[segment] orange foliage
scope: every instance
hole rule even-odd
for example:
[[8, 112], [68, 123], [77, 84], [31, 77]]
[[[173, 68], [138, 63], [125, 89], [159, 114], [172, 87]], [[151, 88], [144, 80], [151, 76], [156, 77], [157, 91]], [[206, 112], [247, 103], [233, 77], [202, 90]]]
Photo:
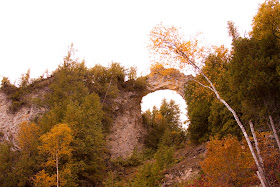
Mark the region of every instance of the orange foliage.
[[41, 136], [41, 139], [43, 143], [43, 145], [39, 147], [42, 154], [47, 154], [51, 156], [50, 161], [56, 160], [56, 156], [60, 157], [64, 155], [71, 156], [71, 153], [72, 149], [70, 148], [70, 144], [73, 140], [72, 131], [67, 124], [57, 124], [47, 133]]
[[44, 171], [46, 170], [41, 170], [43, 171], [38, 172], [33, 179], [32, 179], [35, 186], [38, 187], [48, 187], [55, 186], [56, 183], [55, 180], [56, 179], [55, 176], [50, 176]]
[[22, 151], [30, 153], [34, 151], [37, 149], [39, 137], [40, 135], [40, 128], [34, 123], [33, 123], [25, 121], [19, 125], [19, 129], [17, 137], [17, 141], [18, 145]]
[[199, 65], [199, 59], [203, 57], [203, 48], [198, 46], [198, 40], [195, 39], [191, 41], [191, 40], [188, 41], [184, 40], [182, 35], [176, 27], [166, 27], [161, 24], [155, 26], [150, 33], [150, 43], [149, 47], [154, 56], [158, 56], [161, 62], [166, 65], [170, 65], [177, 66], [180, 70], [186, 67], [190, 67], [194, 68], [194, 65], [197, 66]]
[[258, 141], [259, 146], [262, 158], [263, 158], [264, 165], [264, 169], [267, 175], [268, 180], [270, 181], [270, 185], [273, 186], [279, 186], [280, 184], [280, 154], [278, 149], [275, 143], [272, 138], [272, 133], [265, 132], [261, 132], [261, 133], [256, 132], [256, 134]]
[[155, 116], [155, 120], [157, 124], [160, 124], [164, 119], [161, 113], [159, 112], [157, 112]]
[[[239, 142], [237, 138], [230, 135], [220, 140], [216, 137], [211, 139], [207, 144], [207, 151], [205, 160], [200, 164], [205, 174], [205, 178], [209, 186], [246, 186], [258, 183], [256, 175], [257, 168], [249, 150], [247, 144], [243, 144]], [[264, 169], [267, 174], [267, 178], [270, 182], [270, 186], [279, 186], [280, 178], [280, 154], [274, 142], [271, 138], [271, 133], [263, 132], [260, 133], [256, 132], [257, 137], [259, 146], [264, 163]], [[253, 138], [250, 139], [253, 141]]]
[[166, 76], [171, 75], [169, 76], [176, 75], [180, 74], [180, 73], [177, 69], [173, 68], [167, 68], [166, 70], [166, 67], [165, 69], [163, 65], [157, 62], [157, 63], [152, 64], [150, 69], [151, 73], [150, 75], [153, 76], [153, 75]]
[[206, 180], [207, 180], [210, 186], [245, 186], [250, 184], [251, 182], [256, 180], [252, 166], [254, 165], [254, 161], [246, 145], [241, 145], [236, 137], [230, 135], [220, 140], [216, 137], [211, 139], [207, 144], [207, 151], [205, 160], [200, 164], [206, 176]]

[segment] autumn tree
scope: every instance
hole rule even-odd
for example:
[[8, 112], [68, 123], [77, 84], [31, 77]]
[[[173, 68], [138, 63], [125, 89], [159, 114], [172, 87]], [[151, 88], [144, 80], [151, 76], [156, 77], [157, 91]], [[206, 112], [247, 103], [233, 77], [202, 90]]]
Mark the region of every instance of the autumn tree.
[[[188, 129], [188, 131], [191, 141], [195, 143], [207, 141], [210, 136], [219, 134], [219, 136], [223, 136], [229, 133], [234, 134], [240, 136], [240, 131], [236, 125], [233, 117], [231, 113], [225, 108], [223, 104], [218, 101], [214, 99], [215, 96], [212, 91], [201, 86], [199, 83], [208, 84], [202, 75], [198, 74], [193, 80], [189, 82], [185, 89], [185, 98], [188, 104], [187, 108], [188, 110], [188, 115], [190, 122]], [[204, 66], [202, 68], [202, 72], [210, 78], [214, 82], [217, 89], [223, 97], [227, 97], [230, 102], [230, 104], [237, 108], [239, 102], [237, 102], [233, 96], [231, 88], [228, 85], [229, 78], [228, 77], [228, 69], [230, 62], [230, 58], [229, 51], [223, 46], [219, 47], [214, 47], [213, 51], [207, 55], [205, 59], [203, 59]]]
[[[50, 86], [49, 85], [50, 91], [45, 98], [45, 102], [50, 110], [44, 114], [42, 118], [39, 119], [39, 125], [44, 133], [49, 132], [51, 128], [57, 124], [64, 123], [68, 124], [73, 133], [73, 140], [71, 144], [73, 168], [71, 173], [75, 178], [76, 185], [90, 185], [100, 183], [104, 174], [105, 162], [104, 163], [105, 143], [103, 132], [105, 128], [108, 128], [107, 124], [110, 123], [110, 119], [112, 115], [112, 106], [109, 101], [117, 95], [118, 87], [115, 83], [120, 79], [124, 79], [123, 69], [119, 64], [115, 64], [108, 68], [97, 66], [91, 69], [88, 69], [83, 62], [73, 59], [72, 53], [73, 49], [72, 48], [65, 58], [63, 63], [53, 74], [53, 80]], [[112, 85], [109, 84], [111, 79], [112, 76]], [[107, 98], [104, 100], [107, 91]], [[102, 106], [102, 100], [104, 101]]]
[[40, 160], [42, 157], [38, 155], [38, 147], [40, 143], [40, 139], [41, 131], [39, 127], [39, 126], [32, 122], [28, 121], [25, 121], [20, 124], [19, 123], [19, 128], [18, 133], [16, 138], [17, 142], [17, 145], [20, 150], [19, 153], [19, 157], [17, 161], [15, 166], [16, 170], [15, 174], [19, 177], [17, 186], [18, 185], [19, 186], [31, 185], [31, 181], [30, 179], [40, 168]]
[[[61, 165], [59, 165], [59, 161], [62, 157], [66, 157], [71, 158], [71, 153], [72, 149], [70, 147], [70, 143], [71, 143], [73, 139], [72, 134], [72, 130], [65, 124], [58, 124], [53, 127], [49, 132], [41, 136], [42, 144], [42, 146], [40, 146], [40, 150], [41, 154], [47, 154], [48, 156], [48, 160], [46, 164], [46, 166], [54, 166], [55, 164], [56, 172], [56, 183], [57, 187], [62, 185], [60, 174], [62, 172]], [[37, 174], [38, 178], [39, 174]]]
[[197, 82], [202, 86], [212, 91], [215, 96], [232, 114], [234, 118], [241, 130], [246, 140], [259, 171], [260, 179], [262, 181], [267, 185], [268, 184], [265, 177], [264, 171], [260, 164], [259, 160], [255, 152], [252, 144], [244, 126], [241, 121], [235, 110], [222, 98], [215, 85], [203, 71], [199, 62], [203, 55], [202, 51], [198, 44], [198, 41], [187, 41], [183, 39], [182, 35], [180, 35], [178, 29], [174, 27], [165, 27], [162, 25], [158, 25], [151, 31], [150, 38], [151, 43], [150, 48], [155, 55], [159, 55], [163, 59], [164, 59], [163, 63], [176, 66], [183, 70], [187, 70], [184, 68], [190, 67], [196, 72], [200, 74], [205, 80], [206, 84], [202, 82]]
[[236, 137], [229, 135], [220, 140], [217, 137], [211, 138], [206, 147], [207, 149], [206, 158], [201, 164], [202, 169], [206, 176], [206, 180], [207, 180], [210, 186], [247, 186], [254, 183], [257, 179], [254, 174], [253, 168], [254, 162], [247, 145], [242, 145]]
[[263, 39], [272, 36], [279, 40], [280, 38], [280, 4], [278, 0], [267, 0], [262, 4], [260, 6], [258, 12], [254, 17], [253, 20], [253, 29], [251, 33], [251, 35], [255, 38], [259, 39]]
[[17, 141], [18, 145], [21, 150], [29, 155], [33, 153], [34, 154], [36, 154], [37, 150], [37, 148], [39, 145], [39, 138], [41, 133], [40, 130], [39, 126], [34, 123], [26, 121], [25, 121], [20, 124], [19, 125], [19, 130], [17, 136]]

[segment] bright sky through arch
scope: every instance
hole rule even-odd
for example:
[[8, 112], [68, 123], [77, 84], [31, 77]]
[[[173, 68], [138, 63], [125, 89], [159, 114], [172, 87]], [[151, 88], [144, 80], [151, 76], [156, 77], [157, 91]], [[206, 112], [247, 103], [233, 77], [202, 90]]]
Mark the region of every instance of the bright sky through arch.
[[75, 47], [78, 51], [78, 56], [82, 59], [84, 58], [88, 67], [92, 67], [96, 64], [100, 64], [106, 66], [113, 61], [118, 62], [127, 67], [135, 65], [138, 69], [144, 75], [148, 73], [150, 64], [147, 46], [149, 38], [149, 33], [155, 25], [161, 23], [181, 27], [186, 36], [193, 36], [201, 32], [206, 44], [220, 45], [224, 44], [226, 47], [230, 47], [231, 39], [228, 35], [227, 28], [227, 21], [232, 20], [239, 29], [242, 36], [250, 31], [252, 18], [257, 12], [258, 5], [265, 0], [203, 0], [199, 1], [181, 0], [144, 0], [140, 1], [122, 0], [50, 0], [46, 1], [30, 0], [16, 0], [6, 1], [2, 0], [0, 4], [0, 76], [9, 77], [12, 83], [30, 68], [32, 77], [38, 77], [44, 73], [47, 68], [51, 72], [57, 68], [57, 66], [63, 62], [63, 58], [66, 54], [68, 46], [73, 42]]

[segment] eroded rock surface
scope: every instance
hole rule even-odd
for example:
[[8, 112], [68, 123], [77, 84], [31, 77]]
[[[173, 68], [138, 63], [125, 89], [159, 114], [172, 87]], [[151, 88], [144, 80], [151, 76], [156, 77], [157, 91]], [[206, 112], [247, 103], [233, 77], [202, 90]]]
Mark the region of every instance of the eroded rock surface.
[[[0, 133], [1, 131], [3, 136], [0, 137], [0, 140], [4, 141], [5, 140], [9, 141], [15, 144], [15, 137], [17, 133], [19, 124], [24, 121], [28, 121], [32, 120], [39, 115], [45, 112], [47, 110], [44, 108], [36, 106], [38, 105], [31, 104], [31, 102], [25, 105], [16, 112], [14, 113], [10, 111], [10, 107], [12, 103], [12, 101], [8, 99], [6, 94], [1, 91], [0, 92]], [[31, 100], [35, 98], [41, 98], [42, 96], [42, 92], [40, 93], [35, 93], [31, 94], [27, 97]]]
[[116, 109], [115, 113], [116, 115], [112, 127], [110, 135], [107, 138], [107, 142], [108, 148], [111, 154], [111, 157], [114, 158], [120, 157], [125, 158], [131, 155], [135, 149], [141, 150], [143, 146], [143, 138], [146, 131], [143, 126], [141, 112], [141, 107], [140, 103], [142, 97], [138, 93], [134, 92], [123, 92], [115, 99]]
[[146, 94], [151, 93], [156, 91], [161, 90], [167, 89], [175, 91], [184, 98], [184, 86], [194, 77], [191, 75], [186, 75], [175, 70], [174, 69], [173, 73], [167, 74], [168, 75], [164, 75], [157, 73], [151, 73], [148, 77], [147, 82], [149, 86], [148, 86]]

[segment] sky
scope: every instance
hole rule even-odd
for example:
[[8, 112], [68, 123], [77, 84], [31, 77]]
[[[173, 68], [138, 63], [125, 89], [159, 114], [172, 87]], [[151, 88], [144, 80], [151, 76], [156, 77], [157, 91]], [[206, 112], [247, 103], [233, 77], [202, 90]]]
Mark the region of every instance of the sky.
[[[170, 25], [180, 27], [186, 37], [191, 37], [200, 32], [204, 45], [224, 45], [230, 49], [231, 39], [228, 35], [227, 26], [227, 21], [233, 21], [242, 36], [246, 36], [250, 30], [253, 17], [257, 12], [258, 6], [265, 0], [202, 0], [198, 1], [192, 0], [143, 0], [139, 1], [133, 0], [50, 0], [46, 1], [38, 0], [8, 0], [10, 1], [0, 0], [0, 80], [4, 75], [14, 82], [30, 68], [32, 78], [40, 77], [47, 69], [51, 73], [56, 67], [63, 62], [63, 58], [67, 53], [68, 46], [73, 42], [79, 58], [85, 59], [87, 67], [93, 67], [96, 63], [106, 66], [112, 62], [118, 62], [127, 67], [136, 66], [141, 76], [149, 73], [149, 68], [151, 64], [147, 47], [149, 40], [149, 33], [156, 24]], [[184, 104], [181, 97], [169, 91], [153, 94], [147, 99], [143, 99], [142, 109], [145, 110], [161, 101], [163, 97], [179, 98], [178, 102]], [[186, 108], [185, 104], [182, 108]]]

